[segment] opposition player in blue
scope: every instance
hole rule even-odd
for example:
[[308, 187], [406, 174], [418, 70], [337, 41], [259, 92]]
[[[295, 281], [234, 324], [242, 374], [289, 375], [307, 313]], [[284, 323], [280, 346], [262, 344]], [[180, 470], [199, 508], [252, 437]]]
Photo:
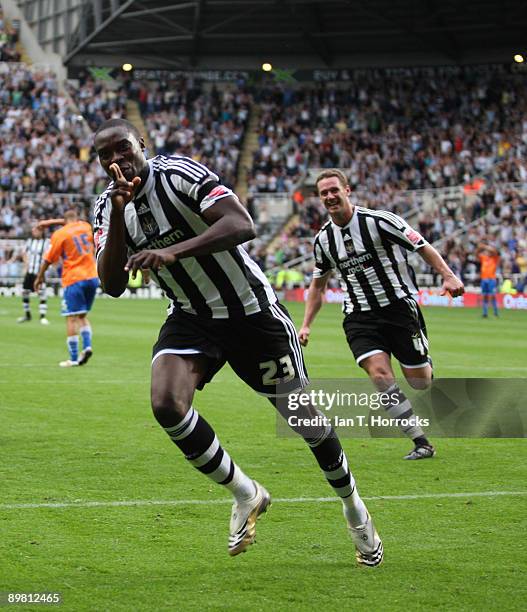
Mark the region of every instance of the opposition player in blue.
[[487, 318], [489, 302], [492, 304], [494, 316], [498, 318], [498, 311], [496, 295], [497, 289], [497, 271], [500, 261], [499, 253], [495, 247], [487, 243], [480, 243], [476, 252], [478, 258], [480, 263], [480, 272], [483, 315], [483, 318]]
[[[95, 263], [93, 233], [90, 224], [78, 218], [77, 209], [70, 209], [64, 213], [64, 220], [51, 220], [46, 223], [64, 223], [64, 227], [57, 230], [52, 234], [50, 248], [45, 255], [34, 285], [36, 292], [44, 281], [46, 271], [50, 265], [62, 261], [62, 276], [63, 296], [62, 315], [66, 317], [67, 339], [69, 358], [59, 363], [60, 367], [73, 367], [86, 364], [93, 354], [92, 343], [92, 328], [87, 316], [92, 306], [99, 283]], [[79, 353], [79, 333], [83, 344], [83, 349]]]

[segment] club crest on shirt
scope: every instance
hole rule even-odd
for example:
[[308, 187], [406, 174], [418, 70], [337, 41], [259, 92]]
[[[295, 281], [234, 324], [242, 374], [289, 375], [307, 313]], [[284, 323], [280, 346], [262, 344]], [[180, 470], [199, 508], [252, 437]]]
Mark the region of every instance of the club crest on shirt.
[[144, 233], [147, 238], [150, 238], [158, 234], [159, 230], [157, 223], [154, 218], [151, 214], [140, 215], [140, 223]]
[[141, 228], [147, 239], [153, 238], [154, 236], [158, 236], [160, 232], [158, 224], [153, 215], [145, 199], [143, 198], [136, 200], [135, 207], [136, 212]]
[[348, 241], [344, 241], [344, 244], [346, 252], [348, 255], [349, 256], [355, 255], [356, 252], [354, 246], [353, 242], [350, 240]]

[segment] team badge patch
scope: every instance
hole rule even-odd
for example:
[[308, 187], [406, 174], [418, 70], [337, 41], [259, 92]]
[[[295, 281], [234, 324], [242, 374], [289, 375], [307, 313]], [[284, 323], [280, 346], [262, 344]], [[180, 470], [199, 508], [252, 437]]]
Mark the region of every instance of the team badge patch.
[[100, 248], [99, 247], [100, 240], [103, 233], [103, 231], [101, 227], [94, 235], [94, 241], [96, 249]]
[[416, 231], [411, 228], [409, 228], [405, 230], [404, 234], [411, 243], [415, 245], [416, 244], [423, 240], [422, 236]]
[[231, 190], [230, 190], [224, 186], [220, 185], [216, 187], [208, 194], [207, 198], [213, 199], [216, 198], [226, 196], [231, 194]]

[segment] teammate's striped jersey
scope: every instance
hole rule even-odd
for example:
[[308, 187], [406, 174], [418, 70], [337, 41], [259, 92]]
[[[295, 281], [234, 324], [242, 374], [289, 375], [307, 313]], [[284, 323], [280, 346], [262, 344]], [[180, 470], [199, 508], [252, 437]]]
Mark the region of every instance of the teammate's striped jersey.
[[24, 250], [25, 258], [27, 265], [26, 273], [37, 275], [40, 269], [44, 253], [49, 248], [49, 240], [44, 238], [29, 238], [25, 243]]
[[[192, 238], [206, 231], [210, 227], [203, 215], [204, 211], [226, 196], [236, 197], [233, 192], [219, 183], [219, 178], [205, 166], [187, 157], [160, 155], [148, 161], [149, 169], [148, 177], [140, 187], [133, 200], [125, 207], [126, 238], [130, 253], [148, 249], [161, 249]], [[229, 250], [202, 256], [184, 258], [169, 266], [164, 266], [157, 271], [151, 271], [153, 277], [172, 302], [171, 309], [179, 308], [189, 313], [211, 318], [226, 318], [255, 314], [275, 303], [277, 299], [264, 274], [240, 245]], [[96, 202], [94, 212], [94, 227], [97, 259], [105, 248], [110, 220], [112, 182]]]
[[414, 251], [426, 245], [426, 240], [400, 217], [390, 212], [372, 210], [356, 206], [350, 221], [345, 227], [339, 227], [330, 220], [325, 224], [315, 238], [314, 247], [315, 261], [314, 278], [321, 277], [333, 269], [337, 271], [342, 289], [346, 293], [343, 309], [346, 314], [355, 311], [365, 311], [385, 306], [401, 298], [418, 293], [414, 272], [407, 260], [407, 251]]

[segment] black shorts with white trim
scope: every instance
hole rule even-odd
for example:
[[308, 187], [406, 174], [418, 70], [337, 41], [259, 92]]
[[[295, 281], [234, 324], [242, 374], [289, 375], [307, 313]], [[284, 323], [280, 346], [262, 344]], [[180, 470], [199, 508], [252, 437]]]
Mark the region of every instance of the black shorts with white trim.
[[353, 312], [344, 317], [343, 325], [348, 343], [358, 364], [368, 357], [380, 352], [384, 352], [395, 357], [402, 366], [413, 368], [423, 367], [428, 364], [428, 340], [425, 322], [418, 304], [412, 298], [404, 297], [384, 307], [367, 311]]
[[33, 292], [34, 288], [33, 290], [34, 283], [36, 279], [36, 274], [28, 273], [26, 273], [26, 274], [23, 281], [23, 288], [24, 290]]
[[161, 329], [158, 340], [153, 348], [153, 362], [162, 354], [205, 354], [209, 359], [209, 369], [197, 388], [202, 389], [224, 365], [227, 361], [237, 375], [256, 391], [267, 396], [274, 397], [284, 395], [304, 388], [309, 383], [301, 348], [295, 328], [287, 310], [283, 305], [277, 303], [262, 312], [240, 318], [218, 319], [206, 318], [176, 310], [167, 319]]

